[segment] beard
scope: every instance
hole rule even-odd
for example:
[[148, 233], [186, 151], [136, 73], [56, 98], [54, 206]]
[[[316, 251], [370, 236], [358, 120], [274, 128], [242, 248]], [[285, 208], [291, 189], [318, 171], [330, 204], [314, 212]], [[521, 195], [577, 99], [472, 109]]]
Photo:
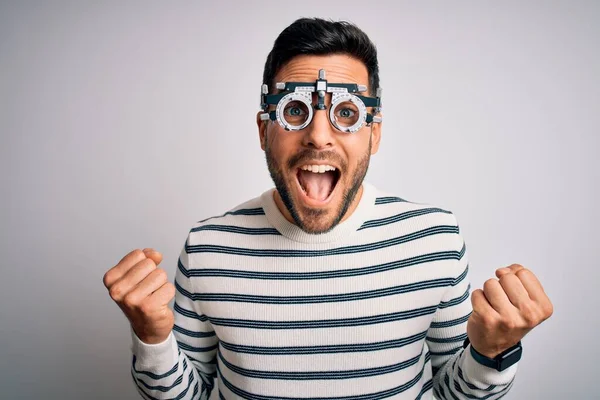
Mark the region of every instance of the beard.
[[300, 212], [299, 205], [295, 204], [291, 194], [291, 186], [294, 182], [286, 179], [282, 167], [274, 157], [266, 140], [265, 152], [268, 169], [277, 190], [285, 206], [291, 215], [297, 226], [305, 232], [311, 234], [320, 234], [329, 232], [340, 223], [356, 196], [366, 175], [370, 161], [371, 149], [371, 136], [367, 151], [358, 161], [354, 170], [348, 170], [347, 165], [337, 153], [329, 151], [318, 151], [310, 149], [302, 150], [287, 161], [287, 169], [291, 171], [303, 161], [316, 160], [337, 160], [342, 174], [335, 185], [344, 185], [348, 175], [351, 179], [344, 189], [341, 202], [334, 212], [334, 216], [327, 224], [325, 217], [330, 211], [327, 209], [303, 207]]

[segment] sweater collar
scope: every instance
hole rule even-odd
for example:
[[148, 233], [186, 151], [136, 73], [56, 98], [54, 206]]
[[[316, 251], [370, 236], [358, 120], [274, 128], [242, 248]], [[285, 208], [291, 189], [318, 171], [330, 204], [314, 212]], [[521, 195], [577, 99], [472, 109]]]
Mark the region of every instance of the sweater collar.
[[328, 232], [320, 234], [310, 234], [305, 232], [295, 224], [288, 221], [281, 212], [277, 206], [273, 196], [277, 188], [272, 188], [266, 191], [260, 196], [262, 205], [267, 219], [281, 234], [294, 241], [306, 243], [323, 243], [332, 242], [345, 239], [360, 228], [370, 214], [375, 204], [375, 189], [370, 183], [362, 181], [363, 192], [359, 203], [352, 214], [345, 220], [337, 225]]

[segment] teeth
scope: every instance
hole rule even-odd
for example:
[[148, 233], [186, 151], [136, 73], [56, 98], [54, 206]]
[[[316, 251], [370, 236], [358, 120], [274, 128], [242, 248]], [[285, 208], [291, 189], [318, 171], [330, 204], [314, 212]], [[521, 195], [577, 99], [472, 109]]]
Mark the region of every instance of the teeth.
[[336, 169], [335, 167], [328, 165], [305, 165], [301, 167], [302, 170], [306, 170], [315, 173], [323, 173], [329, 171], [335, 171]]

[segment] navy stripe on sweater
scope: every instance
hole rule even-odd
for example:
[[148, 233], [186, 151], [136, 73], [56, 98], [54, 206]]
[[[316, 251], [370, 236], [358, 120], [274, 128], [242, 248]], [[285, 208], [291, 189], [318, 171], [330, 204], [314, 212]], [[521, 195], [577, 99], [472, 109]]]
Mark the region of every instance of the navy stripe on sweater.
[[[281, 236], [281, 234], [276, 228], [255, 228], [232, 225], [209, 224], [195, 227], [191, 229], [191, 232], [210, 231], [216, 231], [246, 235], [268, 235]], [[424, 208], [426, 209], [413, 210], [379, 219], [365, 221], [358, 230], [383, 226], [402, 221], [411, 218], [433, 213], [439, 213], [452, 214], [451, 212], [440, 208]], [[260, 214], [251, 214], [254, 215], [262, 215]]]
[[216, 219], [226, 217], [224, 216], [232, 215], [236, 216], [239, 215], [252, 216], [256, 216], [265, 215], [264, 209], [261, 207], [257, 207], [259, 208], [242, 209], [231, 211], [229, 211], [219, 216], [215, 216], [204, 219], [205, 220], [198, 221], [198, 223], [202, 223], [212, 219]]
[[233, 344], [222, 340], [219, 342], [222, 348], [233, 352], [240, 353], [268, 355], [291, 355], [296, 354], [300, 355], [313, 354], [321, 354], [344, 353], [378, 351], [387, 349], [398, 348], [420, 341], [426, 336], [427, 330], [417, 334], [402, 338], [377, 342], [367, 343], [330, 345], [271, 347], [240, 345]]
[[392, 196], [388, 196], [386, 197], [377, 197], [375, 201], [375, 205], [379, 205], [392, 203], [399, 202], [406, 202], [410, 203], [410, 202], [406, 200], [399, 197]]
[[[176, 280], [175, 285], [178, 291], [183, 295], [195, 301], [214, 301], [225, 302], [223, 301], [265, 304], [310, 304], [352, 301], [397, 295], [398, 294], [448, 286], [453, 280], [452, 278], [441, 278], [439, 279], [427, 280], [409, 284], [360, 292], [351, 292], [338, 294], [295, 296], [278, 296], [258, 295], [231, 293], [192, 293], [181, 287]], [[452, 304], [451, 302], [460, 302], [460, 299], [456, 299], [444, 305], [445, 308]]]
[[289, 329], [305, 329], [358, 326], [367, 325], [371, 325], [410, 319], [421, 316], [433, 314], [437, 309], [437, 305], [403, 311], [363, 317], [339, 319], [321, 320], [280, 321], [266, 321], [225, 318], [209, 317], [210, 321], [213, 325], [217, 325], [235, 327], [261, 329], [274, 329], [278, 330]]
[[[187, 277], [227, 277], [245, 279], [278, 280], [298, 280], [339, 278], [379, 273], [390, 270], [407, 267], [427, 262], [446, 260], [457, 260], [461, 258], [462, 254], [456, 251], [443, 251], [427, 254], [425, 254], [395, 261], [358, 268], [313, 272], [272, 272], [250, 271], [227, 269], [204, 268], [196, 269], [186, 269], [182, 264], [180, 259], [178, 262], [178, 267], [181, 273]], [[453, 286], [462, 280], [466, 275], [466, 271], [452, 283]]]
[[195, 253], [218, 253], [262, 257], [319, 257], [344, 254], [358, 253], [382, 249], [387, 247], [394, 246], [411, 241], [438, 234], [443, 234], [447, 233], [454, 234], [458, 233], [458, 226], [441, 225], [428, 228], [422, 230], [398, 237], [364, 245], [347, 246], [323, 250], [263, 249], [254, 249], [216, 245], [186, 245], [186, 251], [188, 254]]
[[366, 221], [358, 230], [383, 226], [402, 221], [407, 219], [412, 218], [423, 215], [440, 212], [441, 213], [452, 214], [451, 212], [440, 208], [424, 208], [426, 209], [413, 210], [394, 215], [387, 217], [379, 219]]

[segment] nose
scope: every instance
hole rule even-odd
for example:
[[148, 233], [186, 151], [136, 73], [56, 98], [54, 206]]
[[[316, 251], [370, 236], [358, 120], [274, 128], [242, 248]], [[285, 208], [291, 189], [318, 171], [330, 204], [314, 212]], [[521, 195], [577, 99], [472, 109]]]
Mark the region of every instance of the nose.
[[334, 136], [333, 127], [330, 123], [327, 114], [329, 110], [314, 110], [313, 119], [309, 125], [304, 130], [303, 145], [306, 147], [316, 149], [325, 149], [333, 147], [334, 143]]

